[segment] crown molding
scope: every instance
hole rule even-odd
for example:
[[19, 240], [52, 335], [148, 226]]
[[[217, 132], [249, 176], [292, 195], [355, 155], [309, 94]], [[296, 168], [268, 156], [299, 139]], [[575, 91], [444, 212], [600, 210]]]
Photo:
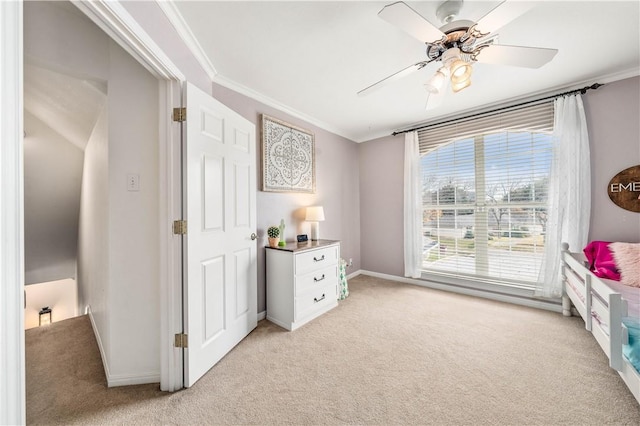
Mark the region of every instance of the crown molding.
[[339, 129], [288, 106], [278, 101], [252, 89], [235, 82], [220, 75], [218, 75], [214, 78], [213, 82], [241, 94], [261, 103], [274, 108], [293, 117], [303, 120], [308, 123], [327, 131], [352, 141], [357, 142], [352, 136], [345, 134]]
[[156, 2], [165, 14], [170, 22], [176, 30], [182, 40], [213, 82], [250, 98], [256, 101], [277, 109], [293, 117], [303, 120], [308, 123], [347, 139], [351, 141], [355, 141], [353, 137], [345, 133], [336, 127], [316, 119], [283, 103], [252, 89], [219, 74], [213, 64], [189, 27], [184, 18], [173, 1], [160, 1], [156, 0]]
[[189, 50], [194, 56], [205, 72], [211, 80], [214, 80], [218, 73], [214, 66], [179, 11], [174, 1], [168, 1], [156, 0], [156, 3], [164, 13], [172, 25], [177, 30], [178, 34]]
[[587, 82], [592, 82], [599, 79], [598, 83], [605, 84], [634, 77], [640, 76], [640, 68], [631, 68], [633, 69], [624, 70], [619, 72], [607, 74], [600, 77], [587, 79], [580, 83], [577, 83], [576, 86], [579, 87], [583, 84], [587, 84]]

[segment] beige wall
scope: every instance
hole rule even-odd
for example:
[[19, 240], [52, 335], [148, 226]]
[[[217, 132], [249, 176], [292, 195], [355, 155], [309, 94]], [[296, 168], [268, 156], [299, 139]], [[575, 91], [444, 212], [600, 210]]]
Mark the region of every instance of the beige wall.
[[399, 276], [404, 276], [403, 241], [404, 135], [385, 137], [359, 144], [361, 235], [361, 247], [362, 269]]
[[[110, 368], [115, 381], [138, 375], [140, 382], [158, 382], [160, 369], [160, 298], [159, 272], [160, 268], [159, 229], [159, 155], [158, 136], [159, 130], [158, 111], [159, 81], [120, 47], [111, 41], [108, 105], [109, 195], [109, 302], [111, 329], [111, 349], [113, 356]], [[128, 191], [126, 183], [129, 173], [139, 175], [139, 191]]]
[[[640, 214], [626, 211], [618, 207], [609, 200], [606, 190], [609, 180], [620, 171], [630, 166], [640, 164], [640, 77], [634, 77], [605, 85], [599, 89], [589, 91], [583, 96], [590, 140], [592, 164], [592, 202], [590, 239], [597, 240], [640, 242]], [[403, 181], [404, 137], [399, 134], [362, 143], [359, 147], [360, 175], [361, 246], [362, 269], [382, 273], [399, 276], [404, 275], [403, 244]]]

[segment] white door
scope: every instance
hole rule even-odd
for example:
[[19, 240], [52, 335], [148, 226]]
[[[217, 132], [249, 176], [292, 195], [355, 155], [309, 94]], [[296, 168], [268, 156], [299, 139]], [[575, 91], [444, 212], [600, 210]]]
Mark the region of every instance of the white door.
[[256, 175], [255, 126], [198, 88], [186, 83], [185, 104], [187, 108], [185, 154], [186, 172], [185, 199], [187, 226], [185, 262], [184, 292], [185, 332], [189, 338], [185, 355], [185, 369], [184, 386], [190, 387], [250, 332], [257, 326], [257, 243], [255, 239], [256, 221]]

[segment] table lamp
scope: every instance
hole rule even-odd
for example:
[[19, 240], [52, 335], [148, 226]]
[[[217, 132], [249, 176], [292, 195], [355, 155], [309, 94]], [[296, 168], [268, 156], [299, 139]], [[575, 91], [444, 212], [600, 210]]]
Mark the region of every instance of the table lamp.
[[313, 206], [311, 207], [307, 207], [305, 220], [311, 223], [311, 240], [316, 242], [319, 238], [319, 222], [325, 220], [324, 211], [322, 206]]

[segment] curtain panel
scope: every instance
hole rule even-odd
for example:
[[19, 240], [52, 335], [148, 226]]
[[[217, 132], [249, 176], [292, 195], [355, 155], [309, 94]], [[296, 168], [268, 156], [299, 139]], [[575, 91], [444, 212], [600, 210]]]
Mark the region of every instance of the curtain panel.
[[417, 131], [405, 133], [404, 187], [404, 256], [405, 276], [412, 278], [420, 278], [421, 273], [422, 229], [422, 196], [420, 174], [420, 156]]
[[536, 288], [535, 295], [540, 297], [555, 298], [562, 296], [562, 284], [560, 274], [560, 264], [561, 242], [567, 242], [573, 251], [579, 251], [587, 244], [591, 205], [591, 180], [589, 140], [583, 104], [581, 95], [572, 95], [555, 99], [553, 153], [549, 187], [549, 204], [544, 257]]

